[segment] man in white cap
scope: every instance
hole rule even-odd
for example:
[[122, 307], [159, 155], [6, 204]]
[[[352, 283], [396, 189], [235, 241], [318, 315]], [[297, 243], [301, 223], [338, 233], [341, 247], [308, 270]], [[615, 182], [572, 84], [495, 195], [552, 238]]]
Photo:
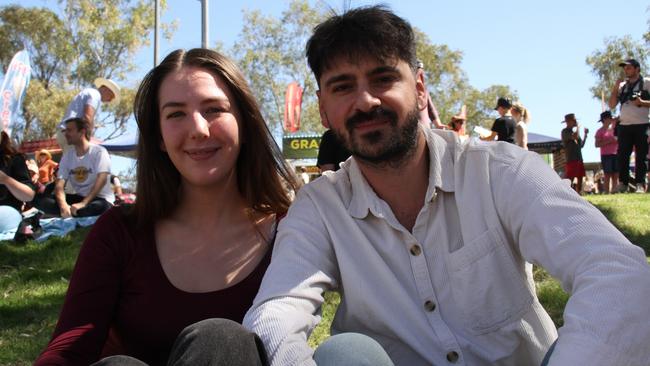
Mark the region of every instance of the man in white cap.
[[69, 104], [58, 128], [56, 136], [59, 146], [65, 150], [68, 145], [62, 131], [65, 127], [65, 121], [77, 117], [82, 118], [88, 122], [90, 135], [92, 137], [94, 130], [94, 124], [95, 116], [99, 113], [102, 102], [107, 103], [111, 102], [118, 103], [120, 96], [120, 88], [113, 80], [102, 78], [97, 78], [94, 82], [95, 88], [90, 87], [84, 89], [77, 94]]

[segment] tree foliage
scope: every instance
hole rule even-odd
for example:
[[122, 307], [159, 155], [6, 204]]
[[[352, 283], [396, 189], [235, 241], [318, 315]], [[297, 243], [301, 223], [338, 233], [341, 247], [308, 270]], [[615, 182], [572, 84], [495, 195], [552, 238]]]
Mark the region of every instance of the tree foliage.
[[[337, 10], [319, 6], [311, 6], [307, 0], [293, 0], [279, 18], [262, 14], [258, 11], [244, 11], [244, 26], [231, 52], [246, 75], [258, 99], [267, 122], [274, 128], [284, 120], [284, 99], [286, 86], [292, 81], [296, 81], [304, 88], [301, 121], [301, 132], [322, 132], [316, 95], [317, 85], [305, 59], [305, 45], [314, 27]], [[417, 54], [425, 65], [426, 83], [443, 122], [449, 122], [452, 115], [457, 114], [462, 104], [467, 104], [471, 117], [476, 119], [467, 122], [487, 125], [491, 121], [486, 122], [496, 100], [496, 94], [515, 97], [514, 93], [506, 86], [495, 86], [482, 91], [476, 90], [470, 86], [465, 73], [460, 67], [463, 55], [461, 51], [451, 49], [446, 45], [433, 44], [427, 35], [415, 27]]]
[[612, 87], [617, 80], [624, 77], [622, 70], [618, 65], [623, 59], [634, 58], [638, 60], [641, 65], [641, 70], [647, 70], [648, 48], [641, 43], [633, 39], [629, 34], [621, 38], [613, 37], [604, 39], [604, 49], [594, 51], [591, 55], [586, 58], [586, 62], [591, 68], [592, 73], [596, 76], [596, 83], [589, 89], [593, 97], [600, 100], [602, 92], [607, 99]]
[[303, 100], [301, 116], [301, 129], [308, 131], [321, 131], [316, 98], [317, 86], [306, 62], [304, 48], [313, 27], [324, 18], [324, 11], [310, 6], [306, 0], [295, 0], [290, 3], [288, 9], [283, 12], [279, 18], [264, 15], [258, 10], [244, 11], [244, 25], [232, 52], [250, 83], [262, 108], [262, 112], [267, 122], [273, 129], [283, 122], [284, 117], [285, 89], [290, 82], [295, 81], [303, 87]]
[[[91, 85], [93, 80], [98, 77], [112, 78], [122, 85], [122, 99], [118, 105], [104, 105], [103, 110], [109, 113], [102, 113], [95, 122], [97, 127], [106, 126], [109, 137], [115, 137], [125, 131], [125, 124], [129, 118], [134, 93], [123, 82], [127, 74], [135, 70], [134, 57], [139, 48], [148, 44], [154, 21], [154, 8], [149, 0], [58, 0], [60, 12], [56, 13], [44, 8], [27, 8], [13, 5], [0, 8], [0, 60], [5, 68], [14, 54], [24, 48], [29, 52], [34, 71], [23, 105], [22, 116], [23, 122], [11, 135], [29, 138], [45, 138], [50, 137], [72, 97], [81, 89]], [[173, 32], [174, 24], [165, 24], [167, 37]], [[166, 6], [163, 0], [160, 6]]]

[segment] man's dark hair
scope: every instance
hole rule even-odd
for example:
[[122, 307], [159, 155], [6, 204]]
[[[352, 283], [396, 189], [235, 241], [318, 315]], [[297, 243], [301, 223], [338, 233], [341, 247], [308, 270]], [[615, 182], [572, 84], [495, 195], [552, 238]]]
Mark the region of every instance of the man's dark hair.
[[85, 131], [84, 135], [89, 141], [90, 137], [90, 133], [89, 128], [90, 124], [86, 119], [78, 117], [74, 117], [68, 119], [64, 121], [64, 124], [73, 123], [75, 124], [77, 130], [79, 131], [83, 129]]
[[393, 60], [403, 60], [415, 71], [417, 64], [415, 38], [412, 28], [408, 22], [396, 15], [383, 5], [367, 7], [362, 7], [350, 10], [341, 15], [335, 15], [314, 28], [314, 33], [307, 42], [306, 51], [309, 65], [319, 86], [322, 74], [336, 58], [345, 57], [351, 62], [355, 62], [363, 57], [370, 56], [382, 62]]

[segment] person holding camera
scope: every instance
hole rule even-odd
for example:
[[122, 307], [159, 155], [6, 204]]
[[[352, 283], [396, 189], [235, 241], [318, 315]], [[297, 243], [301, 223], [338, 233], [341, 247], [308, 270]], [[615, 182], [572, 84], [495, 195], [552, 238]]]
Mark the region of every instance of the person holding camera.
[[[581, 138], [579, 130], [581, 130], [574, 113], [570, 113], [565, 115], [564, 119], [561, 123], [566, 123], [566, 127], [561, 132], [561, 137], [564, 148], [566, 161], [564, 178], [569, 179], [574, 190], [579, 194], [581, 193], [582, 189], [583, 178], [585, 177], [585, 170], [581, 150], [585, 144], [589, 130], [585, 126], [584, 131], [584, 137]], [[576, 179], [576, 183], [574, 186], [573, 184], [574, 177]]]
[[619, 169], [619, 183], [616, 190], [621, 193], [627, 192], [630, 179], [629, 167], [631, 154], [634, 147], [635, 153], [635, 173], [636, 193], [645, 193], [645, 177], [647, 169], [644, 158], [648, 153], [648, 131], [650, 124], [649, 112], [650, 108], [650, 78], [644, 78], [640, 73], [640, 63], [634, 59], [629, 59], [619, 64], [623, 69], [625, 76], [625, 80], [618, 80], [614, 86], [609, 101], [609, 106], [611, 110], [621, 103], [619, 122], [617, 131], [618, 139], [617, 161]]

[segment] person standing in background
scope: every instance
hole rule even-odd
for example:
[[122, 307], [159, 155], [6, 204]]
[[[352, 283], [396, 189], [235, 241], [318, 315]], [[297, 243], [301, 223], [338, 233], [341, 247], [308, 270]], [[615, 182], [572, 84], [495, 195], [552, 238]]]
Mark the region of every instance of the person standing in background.
[[609, 101], [609, 106], [612, 110], [620, 103], [621, 105], [617, 133], [618, 141], [617, 162], [619, 170], [619, 183], [616, 190], [621, 193], [629, 191], [628, 184], [631, 183], [629, 169], [631, 152], [635, 149], [635, 177], [636, 189], [631, 191], [643, 193], [646, 187], [645, 177], [646, 171], [645, 157], [648, 153], [648, 131], [650, 127], [650, 78], [644, 77], [640, 73], [640, 63], [634, 59], [629, 59], [619, 64], [625, 75], [625, 79], [617, 81], [612, 90]]
[[512, 116], [516, 123], [515, 128], [515, 144], [527, 150], [528, 136], [528, 125], [530, 121], [530, 114], [528, 110], [520, 102], [515, 102], [511, 108], [511, 112]]
[[338, 171], [340, 163], [348, 159], [351, 155], [350, 151], [343, 146], [336, 135], [332, 130], [328, 129], [323, 134], [320, 142], [317, 161], [317, 165], [322, 173], [328, 171]]
[[89, 140], [94, 135], [95, 119], [100, 111], [101, 103], [117, 103], [120, 98], [120, 88], [113, 80], [102, 78], [97, 78], [94, 82], [95, 88], [85, 88], [78, 93], [69, 104], [63, 117], [59, 125], [56, 135], [57, 142], [63, 150], [67, 150], [68, 145], [63, 132], [65, 128], [65, 121], [74, 118], [83, 118], [89, 123]]
[[604, 174], [604, 185], [603, 193], [609, 194], [613, 193], [618, 180], [617, 158], [618, 142], [614, 132], [616, 125], [616, 120], [612, 115], [611, 111], [605, 111], [601, 113], [599, 122], [602, 122], [602, 127], [598, 129], [595, 135], [595, 147], [600, 148], [601, 163]]
[[499, 114], [500, 117], [496, 119], [491, 129], [491, 133], [489, 135], [480, 137], [481, 140], [490, 141], [496, 140], [514, 143], [514, 136], [516, 123], [511, 114], [511, 110], [512, 104], [509, 98], [499, 97], [495, 109]]
[[[582, 192], [582, 185], [585, 174], [584, 165], [581, 150], [586, 141], [589, 130], [584, 127], [584, 137], [581, 138], [578, 124], [574, 113], [570, 113], [565, 115], [564, 119], [561, 123], [566, 123], [566, 128], [563, 129], [561, 133], [561, 137], [565, 152], [565, 158], [566, 162], [565, 169], [565, 178], [570, 180], [576, 192], [579, 194]], [[576, 184], [573, 185], [573, 179], [576, 179]]]

